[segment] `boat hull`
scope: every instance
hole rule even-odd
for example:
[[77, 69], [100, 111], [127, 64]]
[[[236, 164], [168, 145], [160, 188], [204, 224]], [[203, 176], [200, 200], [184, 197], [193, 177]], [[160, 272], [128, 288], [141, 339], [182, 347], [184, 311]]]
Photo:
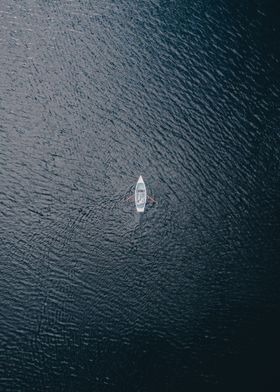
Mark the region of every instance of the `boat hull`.
[[137, 182], [135, 190], [135, 203], [137, 212], [144, 212], [147, 198], [146, 187], [144, 182], [142, 176], [140, 176]]

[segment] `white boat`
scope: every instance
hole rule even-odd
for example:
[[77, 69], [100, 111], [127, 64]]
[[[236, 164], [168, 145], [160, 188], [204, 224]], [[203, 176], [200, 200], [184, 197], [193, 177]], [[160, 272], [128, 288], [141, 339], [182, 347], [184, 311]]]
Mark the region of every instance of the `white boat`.
[[146, 187], [144, 182], [142, 176], [140, 176], [137, 182], [135, 190], [135, 203], [137, 211], [138, 212], [144, 212], [145, 207], [146, 203], [147, 197]]

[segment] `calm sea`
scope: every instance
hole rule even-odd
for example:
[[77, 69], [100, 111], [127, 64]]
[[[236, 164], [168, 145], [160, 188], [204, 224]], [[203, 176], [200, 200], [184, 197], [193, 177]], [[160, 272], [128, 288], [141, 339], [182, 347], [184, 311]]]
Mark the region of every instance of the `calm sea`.
[[[277, 0], [178, 0], [174, 1], [146, 0], [0, 0], [0, 388], [0, 392], [179, 392], [215, 389], [256, 390], [257, 386], [269, 391], [278, 380], [279, 363], [280, 257], [280, 128], [280, 27]], [[132, 192], [140, 174], [144, 178], [148, 192], [157, 202], [148, 204], [142, 217], [136, 214], [134, 203], [124, 201]]]

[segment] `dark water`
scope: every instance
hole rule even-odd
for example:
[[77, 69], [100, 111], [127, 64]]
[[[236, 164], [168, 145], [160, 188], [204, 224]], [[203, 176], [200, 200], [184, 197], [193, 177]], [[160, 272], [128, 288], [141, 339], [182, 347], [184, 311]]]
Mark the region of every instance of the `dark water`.
[[[0, 391], [185, 391], [218, 386], [239, 388], [276, 385], [279, 360], [279, 277], [280, 225], [279, 220], [280, 140], [279, 127], [280, 75], [279, 14], [276, 1], [172, 1], [2, 0], [0, 6], [0, 279]], [[158, 202], [148, 207], [140, 220], [132, 203], [122, 202], [131, 193], [140, 173], [144, 178], [149, 192]]]

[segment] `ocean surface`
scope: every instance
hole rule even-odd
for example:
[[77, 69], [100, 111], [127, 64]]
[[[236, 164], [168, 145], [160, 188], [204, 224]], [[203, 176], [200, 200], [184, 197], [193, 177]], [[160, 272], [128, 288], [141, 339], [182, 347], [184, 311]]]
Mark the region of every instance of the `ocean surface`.
[[[280, 239], [280, 29], [278, 1], [252, 0], [179, 0], [173, 1], [137, 0], [0, 0], [0, 391], [7, 392], [179, 392], [215, 389], [255, 390], [258, 386], [268, 391], [279, 381]], [[138, 216], [133, 202], [124, 200], [132, 194], [139, 175], [144, 177], [148, 192], [157, 202], [148, 204], [144, 214]]]

